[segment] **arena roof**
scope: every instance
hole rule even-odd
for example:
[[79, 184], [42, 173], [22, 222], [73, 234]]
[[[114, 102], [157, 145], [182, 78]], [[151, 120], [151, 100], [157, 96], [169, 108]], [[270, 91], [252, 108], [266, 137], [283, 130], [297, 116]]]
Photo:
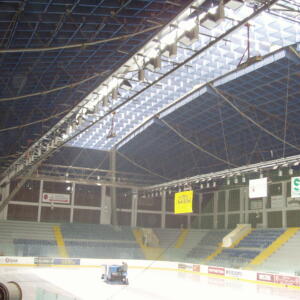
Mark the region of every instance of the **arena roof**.
[[[114, 148], [137, 164], [163, 176], [172, 179], [295, 154], [299, 152], [298, 122], [297, 118], [299, 102], [299, 48], [300, 34], [299, 3], [292, 0], [280, 0], [261, 3], [257, 1], [243, 6], [237, 12], [226, 8], [226, 17], [216, 28], [209, 30], [201, 25], [198, 40], [189, 46], [178, 41], [177, 55], [173, 58], [167, 57], [162, 53], [161, 69], [157, 70], [145, 68], [145, 81], [138, 81], [138, 70], [131, 70], [122, 76], [122, 84], [127, 81], [129, 89], [119, 85], [116, 97], [106, 108], [103, 104], [98, 112], [87, 113], [89, 103], [103, 101], [103, 89], [108, 89], [109, 83], [104, 84], [116, 70], [143, 46], [160, 28], [159, 24], [166, 24], [193, 1], [101, 1], [84, 1], [70, 2], [66, 1], [27, 1], [23, 7], [20, 1], [3, 1], [3, 9], [5, 17], [1, 23], [2, 37], [1, 68], [4, 72], [0, 75], [2, 83], [0, 108], [2, 124], [1, 141], [2, 167], [6, 167], [61, 119], [65, 121], [72, 108], [72, 116], [84, 117], [77, 128], [70, 133], [64, 132], [66, 145], [75, 147], [102, 150], [110, 150]], [[198, 10], [206, 14], [208, 7], [217, 1], [197, 1], [198, 7], [189, 8], [189, 15], [177, 22], [178, 28], [181, 21], [200, 24]], [[8, 53], [9, 50], [69, 45], [80, 42], [83, 47], [37, 52], [28, 51]], [[129, 34], [129, 38], [88, 47], [84, 44], [92, 40], [105, 39]], [[129, 171], [137, 167], [123, 159], [117, 167]], [[248, 40], [250, 53], [255, 62], [242, 65], [247, 59], [246, 54]], [[136, 36], [130, 34], [150, 29]], [[36, 92], [40, 95], [21, 96]], [[30, 126], [22, 126], [33, 122], [39, 122]], [[66, 90], [59, 87], [70, 85]], [[43, 92], [55, 88], [51, 93]], [[78, 108], [77, 103], [85, 104]], [[148, 43], [159, 43], [152, 40]]]

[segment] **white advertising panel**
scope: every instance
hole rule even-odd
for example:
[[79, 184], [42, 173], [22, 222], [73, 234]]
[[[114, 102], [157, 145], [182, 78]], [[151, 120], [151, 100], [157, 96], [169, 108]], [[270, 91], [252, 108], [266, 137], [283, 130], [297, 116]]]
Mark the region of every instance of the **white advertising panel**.
[[292, 177], [291, 180], [291, 198], [299, 198], [300, 196], [300, 177]]
[[42, 198], [42, 202], [47, 203], [56, 203], [69, 204], [70, 202], [70, 194], [65, 194], [47, 193], [43, 193]]
[[250, 200], [252, 198], [267, 197], [267, 177], [263, 178], [256, 179], [250, 180], [249, 181], [249, 196]]

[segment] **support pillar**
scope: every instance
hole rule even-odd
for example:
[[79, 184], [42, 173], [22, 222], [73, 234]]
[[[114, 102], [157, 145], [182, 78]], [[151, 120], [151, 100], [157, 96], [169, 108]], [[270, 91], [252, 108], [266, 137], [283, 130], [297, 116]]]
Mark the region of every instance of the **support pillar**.
[[225, 193], [225, 229], [228, 229], [229, 213], [229, 190], [226, 190]]
[[262, 216], [262, 226], [263, 228], [267, 228], [268, 220], [267, 209], [266, 211], [267, 202], [268, 198], [267, 197], [263, 197], [263, 201]]
[[75, 198], [75, 190], [76, 186], [75, 182], [72, 183], [71, 198], [71, 204], [70, 219], [70, 223], [73, 223], [74, 216], [74, 212]]
[[138, 193], [137, 189], [132, 189], [132, 195], [131, 193], [132, 200], [131, 217], [131, 227], [136, 227], [137, 225], [137, 215], [138, 199]]
[[286, 182], [282, 182], [282, 193], [283, 197], [282, 214], [282, 226], [283, 228], [287, 228], [287, 184]]
[[116, 188], [114, 183], [116, 182], [116, 150], [114, 149], [113, 148], [110, 152], [110, 170], [112, 171], [111, 174], [111, 179], [112, 185], [110, 189], [111, 189], [111, 224], [115, 226], [119, 225], [118, 224], [117, 216], [116, 199]]
[[106, 195], [106, 187], [104, 184], [101, 188], [101, 206], [100, 223], [103, 224], [111, 224], [111, 198], [107, 196]]
[[[8, 183], [4, 185], [4, 186], [0, 188], [1, 195], [1, 199], [0, 203], [9, 196], [10, 188], [10, 182], [8, 182]], [[7, 220], [7, 215], [8, 205], [6, 205], [6, 207], [1, 211], [0, 212], [0, 220]]]
[[40, 222], [41, 220], [41, 214], [43, 199], [43, 185], [44, 181], [42, 179], [40, 182], [39, 200], [38, 207], [38, 220], [36, 221]]
[[218, 215], [218, 192], [214, 192], [213, 205], [213, 229], [217, 229], [218, 225], [218, 219], [217, 221]]
[[161, 221], [161, 228], [165, 228], [166, 224], [166, 192], [164, 189], [162, 192], [162, 193], [161, 212], [162, 210]]

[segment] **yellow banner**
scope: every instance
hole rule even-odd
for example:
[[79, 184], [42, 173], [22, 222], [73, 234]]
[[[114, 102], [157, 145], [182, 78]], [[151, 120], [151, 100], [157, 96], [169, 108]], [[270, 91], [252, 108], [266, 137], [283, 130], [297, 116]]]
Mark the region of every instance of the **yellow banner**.
[[193, 211], [193, 192], [192, 190], [190, 191], [185, 191], [176, 193], [175, 196], [174, 202], [175, 214], [188, 213], [192, 213]]

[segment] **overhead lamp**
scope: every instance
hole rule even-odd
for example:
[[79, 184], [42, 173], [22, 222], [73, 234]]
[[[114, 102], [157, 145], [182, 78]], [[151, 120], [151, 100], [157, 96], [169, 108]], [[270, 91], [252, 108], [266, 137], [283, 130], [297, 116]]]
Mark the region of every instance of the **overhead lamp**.
[[238, 182], [238, 178], [236, 176], [234, 179], [234, 183], [237, 184]]
[[221, 1], [217, 9], [217, 11], [215, 14], [209, 13], [200, 21], [200, 25], [210, 30], [214, 29], [216, 27], [223, 21], [225, 17], [224, 6], [223, 1]]
[[167, 46], [165, 52], [162, 54], [167, 57], [172, 58], [176, 57], [177, 53], [177, 44], [175, 43], [172, 44]]
[[227, 185], [230, 185], [230, 178], [227, 178]]
[[214, 180], [213, 185], [213, 187], [216, 187], [216, 182]]
[[180, 42], [181, 42], [187, 46], [189, 46], [193, 44], [194, 42], [198, 40], [199, 36], [199, 26], [197, 25], [190, 30], [185, 32], [181, 38], [180, 37]]
[[289, 168], [289, 175], [293, 175], [293, 171], [295, 171], [291, 168]]
[[138, 74], [138, 80], [142, 82], [145, 81], [145, 70], [143, 69], [139, 69]]
[[236, 10], [243, 6], [244, 2], [243, 0], [225, 0], [224, 2], [224, 6], [227, 8], [234, 10]]
[[130, 80], [125, 79], [124, 80], [121, 85], [122, 88], [126, 90], [128, 90], [132, 89], [132, 86], [130, 82], [128, 81]]
[[151, 59], [150, 60], [148, 65], [148, 69], [152, 71], [156, 71], [160, 69], [161, 67], [161, 58], [162, 57], [159, 56], [155, 57]]
[[97, 176], [97, 180], [100, 180], [100, 176]]
[[200, 189], [203, 189], [204, 188], [203, 184], [200, 184]]
[[260, 174], [260, 178], [264, 178], [262, 177], [264, 176], [262, 172]]
[[280, 169], [279, 168], [278, 175], [280, 177], [282, 177], [283, 173], [284, 172]]
[[242, 176], [242, 182], [245, 183], [246, 181], [246, 180], [245, 176]]
[[206, 187], [209, 188], [210, 187], [210, 183], [208, 181]]

